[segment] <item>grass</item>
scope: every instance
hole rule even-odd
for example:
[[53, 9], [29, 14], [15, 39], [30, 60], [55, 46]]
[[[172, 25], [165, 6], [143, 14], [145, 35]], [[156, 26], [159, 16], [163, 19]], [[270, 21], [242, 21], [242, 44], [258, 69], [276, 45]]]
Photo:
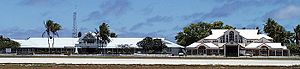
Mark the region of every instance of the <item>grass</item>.
[[116, 65], [118, 64], [78, 64], [80, 65], [76, 64], [0, 64], [0, 69], [299, 69], [300, 67], [300, 66], [238, 66], [220, 65], [143, 65], [137, 64], [131, 65], [121, 64]]

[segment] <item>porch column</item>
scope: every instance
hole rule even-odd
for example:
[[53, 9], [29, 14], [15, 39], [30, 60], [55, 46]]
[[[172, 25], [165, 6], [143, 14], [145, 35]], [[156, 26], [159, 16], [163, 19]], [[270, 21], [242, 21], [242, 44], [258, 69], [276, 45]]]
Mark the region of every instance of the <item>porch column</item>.
[[197, 55], [199, 55], [199, 50], [197, 48]]
[[193, 49], [191, 49], [191, 55], [193, 55]]
[[268, 52], [267, 56], [269, 56], [269, 49]]
[[208, 53], [206, 48], [205, 51], [206, 56]]
[[78, 47], [75, 47], [75, 54], [78, 54]]
[[259, 56], [261, 56], [261, 53], [259, 49]]
[[238, 58], [240, 55], [240, 46], [238, 46]]
[[281, 50], [281, 54], [283, 57], [283, 50]]
[[275, 57], [277, 54], [276, 55], [277, 51], [278, 50], [275, 50]]
[[217, 54], [219, 55], [220, 48], [219, 50], [218, 48], [218, 53]]
[[290, 56], [290, 50], [288, 50], [288, 56]]
[[223, 49], [224, 49], [224, 55], [226, 58], [226, 44]]

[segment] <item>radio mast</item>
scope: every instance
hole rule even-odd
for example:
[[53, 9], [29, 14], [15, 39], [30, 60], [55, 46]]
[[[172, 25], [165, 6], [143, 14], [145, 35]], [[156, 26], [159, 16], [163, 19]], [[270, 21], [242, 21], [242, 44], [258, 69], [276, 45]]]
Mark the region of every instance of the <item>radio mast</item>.
[[75, 9], [73, 13], [73, 31], [72, 36], [73, 38], [77, 38], [78, 37], [77, 33], [78, 35], [77, 22], [76, 20], [77, 14], [76, 10], [77, 12], [77, 6], [75, 6]]

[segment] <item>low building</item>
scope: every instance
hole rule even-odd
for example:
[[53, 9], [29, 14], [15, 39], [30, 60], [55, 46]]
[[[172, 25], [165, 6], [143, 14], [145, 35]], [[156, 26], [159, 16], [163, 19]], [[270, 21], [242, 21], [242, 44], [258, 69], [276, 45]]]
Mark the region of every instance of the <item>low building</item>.
[[[89, 32], [91, 33], [87, 33], [83, 35], [85, 36], [79, 38], [79, 44], [76, 44], [76, 48], [78, 48], [78, 52], [79, 54], [92, 53], [96, 53], [111, 54], [130, 54], [139, 53], [143, 53], [143, 49], [142, 48], [137, 46], [137, 44], [138, 42], [143, 40], [145, 38], [110, 38], [111, 42], [106, 45], [102, 45], [97, 42], [97, 37], [95, 35], [97, 34]], [[164, 50], [163, 53], [172, 54], [177, 54], [181, 51], [183, 47], [174, 43], [164, 39], [165, 38], [157, 38], [160, 39], [164, 42], [166, 43], [167, 49]], [[98, 51], [100, 51], [99, 52], [95, 52]]]
[[80, 38], [55, 38], [54, 41], [54, 45], [52, 46], [53, 41], [51, 40], [53, 39], [49, 39], [49, 45], [48, 42], [48, 38], [28, 38], [30, 39], [22, 40], [13, 40], [19, 42], [21, 44], [20, 48], [17, 49], [17, 53], [20, 54], [42, 54], [49, 53], [49, 49], [51, 49], [52, 52], [51, 53], [55, 54], [66, 53], [70, 53], [75, 52], [75, 44], [78, 44], [78, 39]]
[[[142, 48], [137, 46], [136, 44], [140, 41], [144, 39], [145, 38], [110, 38], [111, 42], [110, 42], [106, 45], [104, 45], [100, 43], [97, 42], [97, 38], [94, 33], [89, 32], [89, 33], [84, 34], [82, 37], [78, 38], [55, 38], [53, 47], [52, 44], [53, 42], [51, 38], [49, 41], [50, 45], [51, 53], [56, 54], [68, 53], [85, 54], [126, 54], [143, 53], [143, 49]], [[19, 49], [17, 49], [17, 53], [20, 54], [40, 54], [49, 53], [49, 49], [48, 38], [30, 38], [26, 40], [14, 40], [20, 43], [21, 45]], [[162, 53], [171, 54], [177, 54], [182, 51], [182, 49], [183, 47], [174, 43], [164, 39], [165, 38], [157, 38], [160, 39], [165, 43], [168, 48], [163, 51]]]
[[258, 30], [254, 29], [212, 29], [212, 34], [188, 46], [187, 47], [187, 54], [190, 55], [219, 55], [229, 57], [238, 57], [244, 55], [263, 56], [287, 56], [289, 55], [289, 51], [286, 46], [285, 46], [280, 43], [274, 43], [272, 38], [264, 34], [258, 34]]

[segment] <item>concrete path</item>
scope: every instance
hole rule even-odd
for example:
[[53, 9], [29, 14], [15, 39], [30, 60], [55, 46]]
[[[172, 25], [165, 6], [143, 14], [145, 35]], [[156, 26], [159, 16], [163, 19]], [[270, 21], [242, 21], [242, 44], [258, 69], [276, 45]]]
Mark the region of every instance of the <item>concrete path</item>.
[[65, 64], [161, 64], [178, 65], [182, 64], [189, 65], [241, 65], [260, 66], [285, 66], [300, 65], [300, 60], [260, 60], [242, 59], [131, 59], [113, 58], [0, 58], [0, 63], [46, 63]]

